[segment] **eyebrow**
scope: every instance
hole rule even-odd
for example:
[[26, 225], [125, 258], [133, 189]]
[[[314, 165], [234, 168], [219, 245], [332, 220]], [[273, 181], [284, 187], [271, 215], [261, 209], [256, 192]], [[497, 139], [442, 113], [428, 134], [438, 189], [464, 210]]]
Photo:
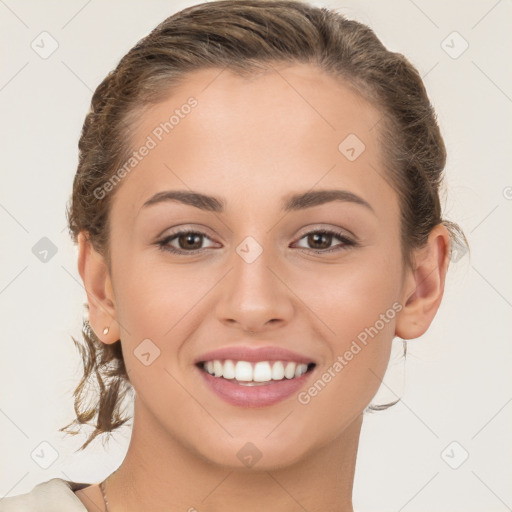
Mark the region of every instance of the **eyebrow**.
[[[283, 210], [287, 212], [301, 210], [335, 201], [339, 201], [357, 204], [362, 206], [374, 212], [373, 208], [369, 203], [359, 196], [351, 192], [343, 190], [331, 190], [327, 189], [289, 195], [284, 198]], [[198, 192], [181, 190], [170, 190], [157, 193], [147, 200], [143, 205], [141, 209], [157, 204], [173, 201], [193, 206], [201, 210], [222, 213], [224, 210], [226, 203], [224, 198], [206, 195]]]

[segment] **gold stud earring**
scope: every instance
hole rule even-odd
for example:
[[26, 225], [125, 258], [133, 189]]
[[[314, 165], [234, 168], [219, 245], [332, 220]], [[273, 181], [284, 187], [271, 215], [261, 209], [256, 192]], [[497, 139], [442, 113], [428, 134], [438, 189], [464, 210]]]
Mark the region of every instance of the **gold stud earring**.
[[106, 335], [107, 335], [109, 331], [109, 327], [105, 327], [103, 331], [103, 334]]

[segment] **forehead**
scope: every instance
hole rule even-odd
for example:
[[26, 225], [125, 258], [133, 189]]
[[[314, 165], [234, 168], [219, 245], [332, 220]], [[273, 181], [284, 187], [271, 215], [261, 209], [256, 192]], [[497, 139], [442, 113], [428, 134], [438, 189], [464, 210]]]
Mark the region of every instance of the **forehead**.
[[[142, 111], [134, 123], [131, 147], [139, 156], [122, 183], [113, 203], [129, 198], [129, 204], [136, 209], [151, 195], [166, 189], [193, 189], [224, 197], [236, 192], [231, 200], [246, 203], [248, 199], [263, 206], [291, 191], [301, 191], [316, 187], [344, 187], [371, 200], [380, 193], [392, 194], [392, 190], [382, 191], [386, 185], [377, 127], [382, 114], [342, 79], [335, 79], [313, 66], [299, 64], [275, 67], [243, 77], [228, 69], [202, 69], [188, 74], [179, 86], [173, 87], [166, 99]], [[144, 145], [150, 149], [141, 152]]]

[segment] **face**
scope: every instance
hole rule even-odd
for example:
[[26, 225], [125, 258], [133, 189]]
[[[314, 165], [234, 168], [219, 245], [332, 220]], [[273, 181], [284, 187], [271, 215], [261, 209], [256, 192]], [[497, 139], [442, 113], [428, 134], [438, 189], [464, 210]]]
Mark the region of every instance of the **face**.
[[[155, 426], [179, 444], [218, 464], [240, 467], [240, 448], [250, 441], [262, 455], [259, 468], [290, 465], [339, 437], [363, 411], [377, 391], [386, 367], [404, 294], [398, 196], [386, 179], [376, 126], [382, 115], [348, 86], [313, 67], [295, 64], [244, 79], [227, 70], [211, 69], [194, 72], [164, 101], [143, 112], [134, 127], [133, 148], [149, 147], [114, 191], [110, 220], [112, 269], [111, 282], [126, 368], [136, 392], [136, 422]], [[182, 191], [181, 197], [166, 193]]]

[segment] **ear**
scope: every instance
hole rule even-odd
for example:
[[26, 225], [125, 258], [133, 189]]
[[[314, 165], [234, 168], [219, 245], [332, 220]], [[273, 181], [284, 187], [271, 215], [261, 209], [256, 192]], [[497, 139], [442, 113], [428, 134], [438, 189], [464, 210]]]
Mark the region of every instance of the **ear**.
[[[94, 248], [84, 232], [80, 232], [78, 236], [78, 247], [79, 251], [78, 262], [78, 270], [83, 282], [87, 294], [89, 315], [89, 322], [97, 337], [103, 342], [108, 344], [116, 342], [120, 337], [119, 327], [116, 321], [116, 316], [115, 299], [108, 267], [103, 257]], [[107, 326], [109, 330], [107, 334], [102, 334]]]
[[450, 234], [444, 225], [438, 224], [431, 232], [425, 246], [415, 252], [413, 256], [413, 268], [405, 271], [403, 294], [401, 302], [404, 306], [397, 317], [395, 335], [403, 339], [413, 339], [422, 335], [429, 327], [440, 305], [444, 291], [445, 279], [449, 263]]

